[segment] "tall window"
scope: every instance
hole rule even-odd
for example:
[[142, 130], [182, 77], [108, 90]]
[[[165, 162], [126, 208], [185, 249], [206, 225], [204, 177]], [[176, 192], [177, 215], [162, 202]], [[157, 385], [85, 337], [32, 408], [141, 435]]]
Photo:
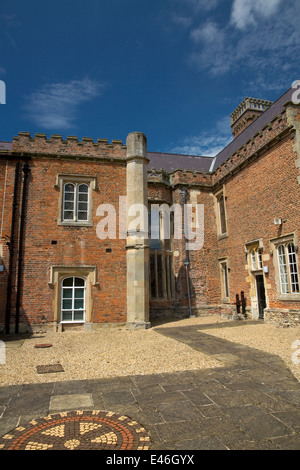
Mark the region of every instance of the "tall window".
[[278, 256], [279, 274], [281, 293], [284, 294], [295, 293], [299, 293], [299, 280], [297, 262], [296, 253], [294, 243], [291, 242], [287, 244], [282, 244], [278, 246], [277, 250]]
[[170, 217], [170, 224], [171, 226], [169, 236], [165, 238], [164, 222], [163, 214], [160, 210], [152, 209], [149, 212], [149, 236], [150, 250], [150, 294], [152, 300], [171, 300], [175, 296], [174, 287], [173, 264], [173, 254], [171, 250], [171, 239], [173, 236], [173, 216], [171, 212]]
[[88, 215], [89, 193], [89, 187], [87, 184], [69, 183], [64, 183], [63, 206], [63, 221], [88, 221]]
[[61, 321], [63, 322], [85, 322], [85, 280], [81, 278], [75, 277], [70, 277], [66, 278], [62, 281], [62, 290]]
[[227, 232], [226, 216], [225, 209], [225, 201], [223, 193], [218, 199], [219, 216], [220, 222], [220, 234], [226, 234]]
[[220, 262], [221, 280], [221, 292], [223, 300], [228, 300], [230, 296], [229, 293], [229, 289], [228, 270], [228, 266], [227, 261], [222, 261]]

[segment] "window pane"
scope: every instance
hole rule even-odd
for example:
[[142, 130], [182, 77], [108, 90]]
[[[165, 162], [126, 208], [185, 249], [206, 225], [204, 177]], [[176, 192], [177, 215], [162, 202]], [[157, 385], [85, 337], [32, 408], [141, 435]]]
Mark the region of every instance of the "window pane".
[[72, 299], [63, 299], [63, 307], [62, 305], [63, 310], [71, 310], [72, 308]]
[[260, 248], [257, 253], [258, 255], [258, 268], [261, 269], [263, 268], [262, 259], [262, 251]]
[[223, 282], [224, 294], [227, 299], [229, 296], [228, 279], [228, 275], [227, 264], [222, 264], [222, 268]]
[[76, 276], [75, 281], [75, 286], [84, 286], [85, 284], [85, 283], [84, 279], [78, 278]]
[[63, 284], [61, 285], [66, 286], [73, 286], [73, 277], [69, 277], [71, 278], [67, 278], [63, 280]]
[[64, 288], [63, 291], [63, 298], [66, 299], [71, 299], [72, 297], [72, 295], [73, 289]]
[[82, 288], [76, 288], [74, 289], [75, 293], [74, 295], [76, 299], [83, 299], [84, 297], [84, 289]]
[[255, 251], [253, 250], [251, 250], [251, 259], [252, 269], [255, 270], [256, 270], [256, 260]]
[[81, 311], [74, 311], [74, 321], [83, 321], [84, 319], [84, 311], [80, 310]]
[[88, 212], [86, 211], [79, 211], [78, 214], [78, 220], [87, 221], [88, 219]]
[[73, 194], [75, 189], [74, 184], [70, 183], [66, 183], [64, 186], [65, 192], [73, 192]]
[[278, 248], [278, 254], [279, 274], [280, 279], [281, 293], [285, 294], [289, 293], [289, 289], [287, 271], [286, 258], [285, 253], [285, 249], [284, 245], [280, 245]]
[[86, 202], [79, 202], [78, 205], [78, 210], [87, 211], [88, 207], [88, 206]]
[[225, 203], [224, 198], [222, 195], [219, 199], [219, 204], [220, 222], [220, 228], [221, 234], [223, 234], [227, 232], [226, 222], [225, 211]]
[[62, 312], [62, 321], [72, 321], [72, 311], [67, 311], [69, 312], [63, 311]]
[[80, 310], [78, 309], [83, 309], [84, 307], [84, 300], [82, 299], [75, 299], [74, 302], [74, 308]]
[[88, 193], [79, 193], [78, 196], [78, 200], [84, 202], [88, 202]]
[[64, 204], [64, 208], [66, 211], [70, 210], [68, 211], [73, 211], [74, 207], [74, 203], [72, 202], [65, 201]]
[[80, 184], [78, 188], [78, 191], [81, 193], [88, 193], [89, 187], [88, 185], [84, 184]]
[[296, 255], [295, 248], [293, 243], [290, 243], [287, 248], [288, 248], [289, 269], [290, 270], [291, 290], [292, 293], [299, 293], [299, 285], [298, 272]]

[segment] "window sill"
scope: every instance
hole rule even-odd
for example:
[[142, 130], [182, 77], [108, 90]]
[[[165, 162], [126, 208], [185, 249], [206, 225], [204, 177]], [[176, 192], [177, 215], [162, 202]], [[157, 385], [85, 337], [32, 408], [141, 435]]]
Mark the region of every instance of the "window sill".
[[285, 301], [293, 301], [300, 302], [300, 293], [297, 293], [293, 294], [279, 294], [278, 296], [278, 300]]
[[222, 240], [223, 239], [228, 238], [228, 234], [227, 233], [223, 233], [225, 234], [218, 235], [218, 240]]
[[93, 223], [91, 222], [65, 222], [59, 221], [56, 223], [60, 226], [75, 227], [92, 227], [93, 225]]

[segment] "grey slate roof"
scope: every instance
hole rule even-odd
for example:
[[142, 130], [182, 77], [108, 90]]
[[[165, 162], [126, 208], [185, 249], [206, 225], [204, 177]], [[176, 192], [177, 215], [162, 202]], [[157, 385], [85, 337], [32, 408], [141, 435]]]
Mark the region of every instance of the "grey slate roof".
[[11, 151], [12, 147], [12, 142], [0, 142], [0, 151], [3, 150]]
[[214, 157], [197, 156], [183, 155], [167, 153], [152, 152], [148, 152], [148, 158], [150, 161], [147, 168], [154, 168], [158, 170], [162, 169], [170, 173], [178, 169], [198, 171], [207, 172], [209, 171]]
[[284, 105], [292, 99], [292, 95], [295, 90], [291, 88], [286, 92], [264, 112], [225, 148], [217, 155], [215, 163], [213, 167], [213, 171], [223, 164], [226, 160], [245, 144], [250, 139], [258, 132], [276, 116], [284, 111]]

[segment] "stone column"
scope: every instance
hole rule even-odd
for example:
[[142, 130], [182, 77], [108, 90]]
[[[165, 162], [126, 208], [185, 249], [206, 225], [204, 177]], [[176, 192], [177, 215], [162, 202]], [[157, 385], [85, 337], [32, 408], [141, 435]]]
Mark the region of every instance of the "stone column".
[[[135, 132], [128, 135], [126, 144], [127, 148], [127, 257], [127, 329], [144, 329], [152, 327], [149, 321], [149, 259], [148, 222], [148, 210], [147, 165], [148, 164], [147, 153], [147, 142], [146, 137], [141, 133]], [[147, 224], [143, 225], [142, 219]], [[140, 220], [140, 225], [136, 222]]]

